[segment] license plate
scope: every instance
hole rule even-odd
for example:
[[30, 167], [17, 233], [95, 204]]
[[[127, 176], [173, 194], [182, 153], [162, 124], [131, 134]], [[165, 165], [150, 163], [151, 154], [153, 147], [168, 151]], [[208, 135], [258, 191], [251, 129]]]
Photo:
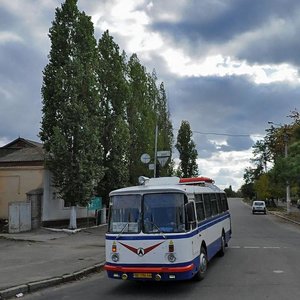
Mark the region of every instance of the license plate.
[[136, 278], [151, 279], [152, 277], [152, 273], [135, 273], [134, 272], [133, 277]]

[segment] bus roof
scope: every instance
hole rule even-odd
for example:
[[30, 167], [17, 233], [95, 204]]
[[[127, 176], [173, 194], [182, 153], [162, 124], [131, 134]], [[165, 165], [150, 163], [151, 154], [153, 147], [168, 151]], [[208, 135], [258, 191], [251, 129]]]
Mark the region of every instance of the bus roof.
[[118, 195], [123, 194], [134, 194], [157, 193], [165, 192], [169, 193], [172, 192], [176, 192], [188, 194], [199, 193], [223, 193], [225, 192], [212, 183], [207, 183], [207, 182], [203, 185], [194, 185], [181, 183], [179, 177], [161, 177], [159, 178], [153, 178], [146, 180], [143, 185], [128, 187], [115, 190], [110, 193], [110, 196]]

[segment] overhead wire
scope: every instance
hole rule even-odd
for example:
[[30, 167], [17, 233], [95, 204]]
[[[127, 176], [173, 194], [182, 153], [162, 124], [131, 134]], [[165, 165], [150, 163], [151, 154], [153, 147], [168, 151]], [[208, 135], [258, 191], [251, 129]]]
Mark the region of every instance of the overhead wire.
[[[190, 130], [194, 133], [196, 133], [204, 135], [212, 135], [221, 136], [238, 137], [253, 137], [262, 138], [262, 136], [249, 134], [235, 134], [225, 133], [209, 132], [203, 132], [194, 130]], [[179, 131], [179, 129], [175, 129], [174, 127], [174, 130]]]

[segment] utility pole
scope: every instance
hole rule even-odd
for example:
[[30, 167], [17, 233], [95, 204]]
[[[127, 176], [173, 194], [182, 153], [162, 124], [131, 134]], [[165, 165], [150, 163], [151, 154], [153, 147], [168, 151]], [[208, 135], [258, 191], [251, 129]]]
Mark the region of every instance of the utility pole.
[[[290, 196], [290, 187], [288, 179], [286, 182], [286, 193], [287, 209], [287, 214], [291, 213], [290, 212], [290, 205], [291, 201]], [[285, 158], [289, 157], [288, 156], [288, 138], [286, 124], [285, 126], [284, 140], [285, 146]]]
[[157, 148], [158, 132], [158, 126], [156, 123], [155, 132], [155, 146], [154, 161], [154, 178], [156, 178], [156, 174], [157, 162]]

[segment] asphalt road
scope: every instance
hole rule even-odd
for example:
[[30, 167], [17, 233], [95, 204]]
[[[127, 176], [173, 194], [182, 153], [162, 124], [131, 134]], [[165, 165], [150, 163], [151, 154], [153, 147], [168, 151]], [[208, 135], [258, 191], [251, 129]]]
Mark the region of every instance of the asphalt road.
[[105, 273], [95, 274], [83, 280], [39, 291], [34, 294], [26, 295], [22, 299], [73, 299], [85, 299], [89, 300], [100, 299], [205, 299], [219, 299], [252, 299], [293, 300], [300, 299], [300, 226], [291, 224], [271, 215], [252, 215], [250, 207], [244, 204], [238, 199], [230, 199], [229, 203], [232, 215], [233, 236], [223, 258], [217, 257], [210, 262], [206, 278], [201, 282], [178, 282], [174, 283], [154, 282], [141, 283], [137, 282], [126, 282], [108, 279]]

